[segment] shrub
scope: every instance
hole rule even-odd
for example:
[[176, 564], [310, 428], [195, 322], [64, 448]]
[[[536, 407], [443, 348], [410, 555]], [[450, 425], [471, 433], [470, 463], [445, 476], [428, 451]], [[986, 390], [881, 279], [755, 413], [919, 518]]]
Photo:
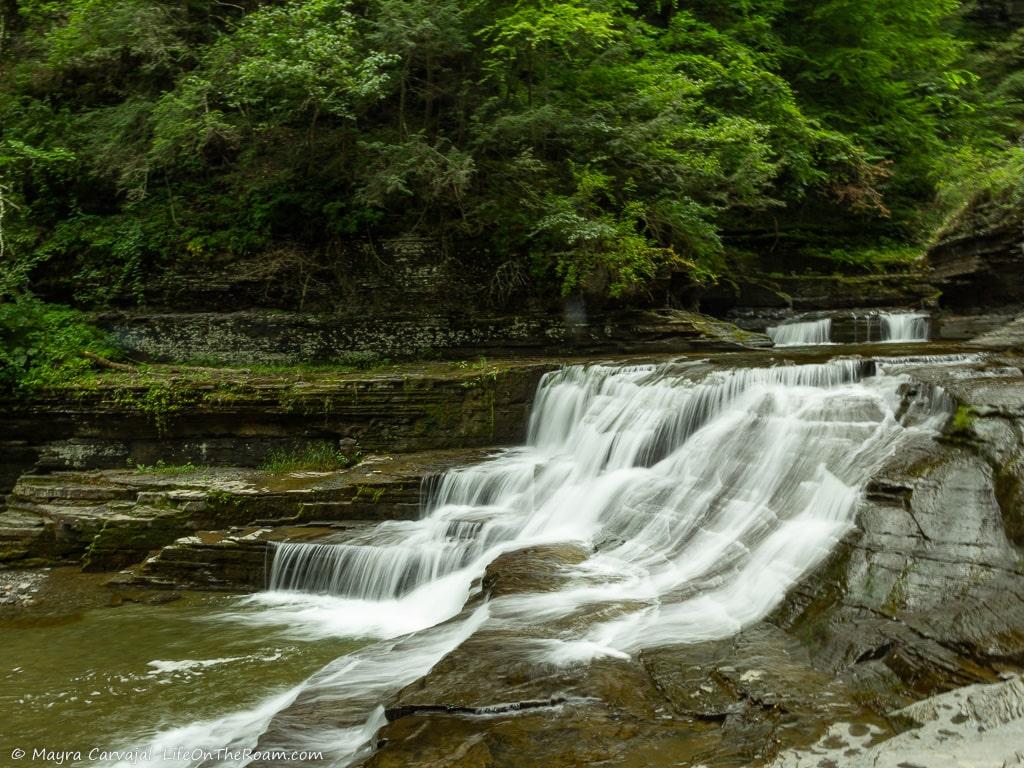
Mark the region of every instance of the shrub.
[[91, 370], [93, 364], [83, 353], [107, 357], [118, 354], [105, 334], [89, 323], [82, 313], [65, 306], [50, 304], [28, 297], [21, 297], [11, 301], [0, 303], [0, 390], [10, 392], [34, 390], [68, 383], [85, 375]]
[[259, 468], [263, 471], [281, 473], [301, 471], [332, 471], [356, 465], [361, 457], [358, 452], [348, 456], [330, 442], [322, 441], [271, 452]]

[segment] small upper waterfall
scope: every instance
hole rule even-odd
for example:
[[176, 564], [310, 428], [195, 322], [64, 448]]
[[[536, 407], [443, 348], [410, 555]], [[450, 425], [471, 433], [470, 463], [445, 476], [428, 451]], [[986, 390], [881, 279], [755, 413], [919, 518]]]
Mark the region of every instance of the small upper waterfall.
[[833, 316], [815, 319], [793, 319], [765, 329], [776, 347], [797, 347], [838, 343], [915, 342], [928, 341], [930, 333], [930, 318], [926, 313], [868, 310], [833, 313]]
[[770, 327], [765, 330], [776, 346], [782, 347], [791, 346], [802, 346], [828, 344], [831, 340], [831, 319], [826, 318], [818, 320], [793, 322]]
[[923, 313], [880, 313], [882, 340], [886, 342], [910, 342], [927, 341], [929, 337], [930, 325], [929, 316]]

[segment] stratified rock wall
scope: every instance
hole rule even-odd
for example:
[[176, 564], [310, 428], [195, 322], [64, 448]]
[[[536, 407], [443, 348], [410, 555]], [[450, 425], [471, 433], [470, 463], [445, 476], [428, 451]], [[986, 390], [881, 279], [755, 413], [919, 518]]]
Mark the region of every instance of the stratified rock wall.
[[967, 208], [930, 250], [928, 256], [933, 281], [942, 293], [941, 302], [943, 306], [959, 311], [965, 311], [1024, 304], [1024, 207], [1010, 200], [998, 199], [978, 202]]
[[34, 468], [38, 471], [112, 469], [154, 464], [256, 467], [275, 451], [296, 450], [325, 441], [340, 445], [350, 452], [411, 451], [513, 444], [523, 440], [529, 407], [541, 375], [557, 366], [557, 360], [544, 363], [527, 361], [516, 363], [423, 364], [379, 373], [309, 372], [257, 373], [234, 369], [156, 369], [108, 376], [83, 387], [42, 393], [28, 400], [0, 400], [0, 468], [0, 496], [9, 492], [18, 476]]
[[99, 324], [110, 331], [115, 342], [133, 356], [156, 361], [200, 360], [231, 364], [331, 362], [362, 356], [390, 359], [454, 358], [532, 354], [539, 355], [660, 351], [723, 350], [739, 346], [769, 346], [767, 338], [697, 314], [675, 310], [639, 311], [589, 314], [581, 304], [562, 313], [532, 314], [527, 313], [483, 314], [461, 311], [442, 312], [431, 305], [399, 305], [402, 310], [356, 316], [345, 313], [317, 314], [256, 309], [234, 312], [135, 312], [107, 313], [97, 317]]

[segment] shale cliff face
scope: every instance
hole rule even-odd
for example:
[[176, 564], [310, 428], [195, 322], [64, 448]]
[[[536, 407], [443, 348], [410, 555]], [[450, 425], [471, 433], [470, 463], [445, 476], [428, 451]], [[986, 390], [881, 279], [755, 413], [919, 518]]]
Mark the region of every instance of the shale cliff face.
[[1024, 304], [1024, 207], [1004, 199], [977, 200], [965, 210], [932, 247], [928, 255], [932, 281], [942, 291], [942, 305], [958, 311]]
[[435, 241], [408, 236], [375, 243], [352, 241], [343, 251], [318, 260], [288, 249], [225, 265], [209, 265], [194, 273], [161, 273], [141, 287], [141, 296], [121, 296], [94, 313], [94, 318], [131, 357], [151, 361], [202, 360], [213, 364], [304, 363], [360, 358], [415, 359], [457, 359], [474, 355], [619, 353], [725, 348], [736, 342], [758, 346], [766, 340], [713, 322], [709, 317], [670, 308], [689, 305], [667, 284], [627, 303], [553, 295], [536, 296], [525, 289], [524, 276], [491, 275], [470, 257], [456, 259]]
[[725, 350], [741, 345], [768, 346], [768, 339], [699, 314], [675, 310], [644, 310], [589, 312], [580, 303], [555, 313], [446, 311], [440, 306], [427, 304], [402, 311], [358, 316], [337, 312], [315, 314], [254, 308], [230, 313], [160, 311], [105, 313], [97, 319], [128, 354], [147, 360], [210, 360], [229, 364], [329, 362], [364, 357], [379, 359], [462, 358], [483, 355], [487, 356], [628, 353], [655, 351]]
[[[286, 372], [254, 375], [249, 370], [152, 368], [143, 373], [114, 373], [79, 389], [48, 393], [26, 402], [0, 402], [0, 420], [6, 439], [0, 446], [0, 462], [7, 468], [0, 491], [7, 499], [6, 511], [0, 511], [0, 563], [82, 562], [92, 569], [110, 569], [141, 561], [147, 553], [191, 532], [272, 520], [300, 522], [391, 517], [418, 505], [420, 480], [452, 461], [443, 450], [513, 444], [520, 441], [538, 378], [557, 363], [523, 361], [519, 363], [421, 364], [378, 373]], [[324, 444], [351, 457], [371, 457], [359, 466], [302, 483], [255, 469], [276, 453], [299, 453]], [[402, 470], [380, 457], [431, 449], [441, 454], [402, 462]]]

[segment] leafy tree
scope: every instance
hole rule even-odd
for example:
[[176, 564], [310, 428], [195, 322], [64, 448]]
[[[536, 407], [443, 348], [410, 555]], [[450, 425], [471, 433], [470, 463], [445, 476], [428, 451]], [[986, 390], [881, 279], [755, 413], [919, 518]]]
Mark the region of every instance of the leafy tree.
[[809, 259], [827, 267], [862, 268], [843, 251], [901, 253], [920, 244], [937, 221], [936, 190], [949, 201], [954, 178], [970, 178], [971, 157], [1000, 157], [1020, 128], [1019, 34], [983, 39], [958, 22], [954, 0], [314, 0], [6, 0], [0, 37], [0, 169], [4, 254], [19, 259], [3, 273], [86, 306], [142, 299], [142, 275], [188, 269], [193, 262], [224, 262], [290, 247], [321, 261], [342, 241], [415, 232], [435, 239], [497, 274], [531, 275], [515, 283], [540, 298], [579, 291], [616, 298], [641, 295], [652, 280], [676, 271], [702, 282], [729, 273], [740, 250], [774, 251], [783, 268], [800, 268]]

